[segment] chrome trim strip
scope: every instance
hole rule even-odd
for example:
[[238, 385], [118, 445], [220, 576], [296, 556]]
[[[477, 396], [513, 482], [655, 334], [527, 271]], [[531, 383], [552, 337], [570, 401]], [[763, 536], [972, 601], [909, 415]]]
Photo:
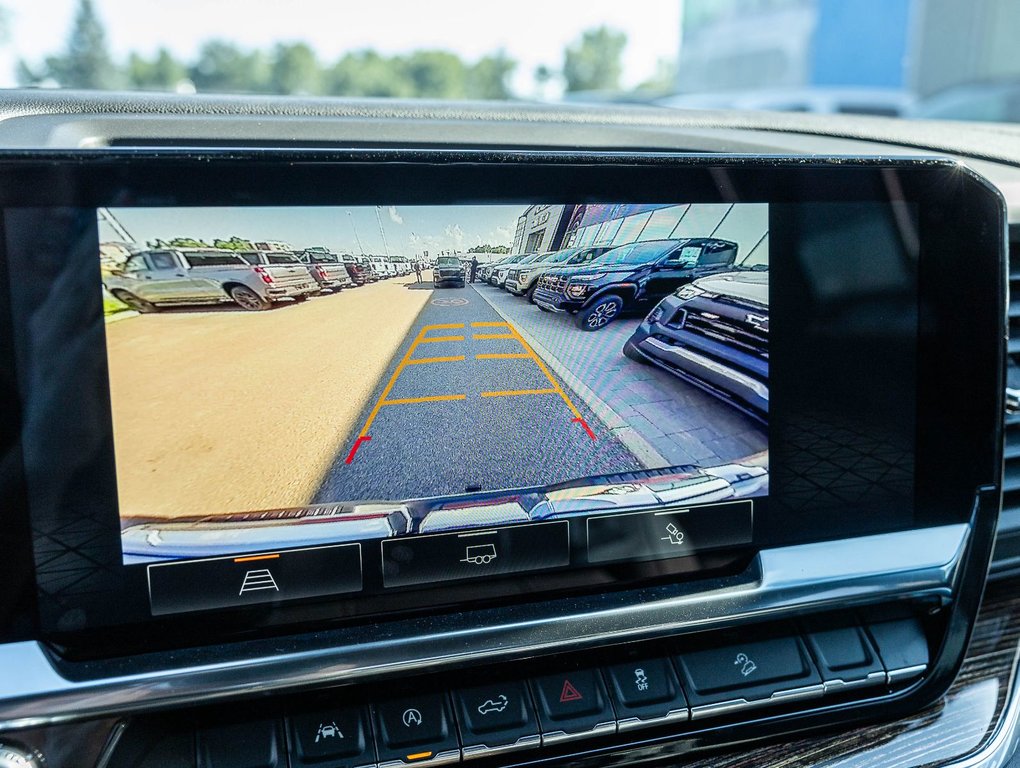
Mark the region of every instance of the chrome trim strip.
[[543, 732], [541, 735], [541, 743], [543, 747], [568, 741], [587, 738], [604, 734], [617, 733], [617, 725], [616, 720], [612, 721], [599, 723], [592, 728], [584, 731], [566, 733], [562, 730], [558, 731]]
[[692, 720], [767, 706], [820, 697], [824, 691], [823, 683], [818, 683], [793, 689], [777, 691], [767, 698], [749, 700], [741, 698], [715, 703], [691, 707], [691, 716]]
[[[490, 660], [589, 647], [601, 642], [645, 639], [727, 626], [750, 619], [779, 619], [801, 611], [851, 606], [895, 597], [929, 595], [951, 598], [969, 536], [969, 525], [958, 524], [836, 541], [763, 550], [743, 575], [609, 593], [596, 599], [560, 598], [524, 608], [498, 609], [437, 618], [434, 631], [423, 634], [420, 622], [403, 624], [399, 634], [369, 642], [343, 642], [343, 632], [327, 633], [334, 642], [325, 647], [90, 680], [69, 680], [60, 675], [42, 646], [34, 640], [0, 645], [0, 667], [5, 676], [0, 691], [0, 731], [113, 714], [208, 703], [230, 697], [298, 689], [309, 686], [352, 682], [425, 668], [432, 672], [457, 662]], [[510, 622], [506, 616], [524, 616]]]
[[481, 745], [462, 746], [462, 756], [465, 761], [473, 758], [486, 757], [490, 757], [533, 747], [539, 747], [541, 744], [541, 734], [533, 734], [535, 735], [525, 736], [520, 738], [514, 743], [492, 747]]
[[617, 728], [620, 733], [627, 731], [659, 725], [674, 722], [684, 722], [690, 719], [689, 710], [686, 708], [676, 710], [672, 710], [665, 715], [644, 719], [636, 717], [623, 718], [617, 720]]
[[1014, 657], [1012, 674], [1006, 706], [998, 721], [995, 732], [982, 748], [954, 762], [947, 763], [941, 768], [1001, 768], [1009, 762], [1020, 742], [1020, 680], [1018, 680], [1018, 664], [1020, 664], [1020, 644], [1018, 644]]

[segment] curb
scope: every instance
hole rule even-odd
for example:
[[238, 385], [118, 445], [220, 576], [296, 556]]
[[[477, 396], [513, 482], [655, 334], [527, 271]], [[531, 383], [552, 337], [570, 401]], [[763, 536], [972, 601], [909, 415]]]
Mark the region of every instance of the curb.
[[483, 299], [497, 314], [514, 327], [517, 331], [561, 379], [590, 409], [605, 425], [612, 435], [622, 443], [645, 468], [659, 468], [671, 465], [644, 437], [578, 378], [555, 356], [529, 333], [520, 327], [506, 314], [479, 290], [475, 289], [475, 293]]

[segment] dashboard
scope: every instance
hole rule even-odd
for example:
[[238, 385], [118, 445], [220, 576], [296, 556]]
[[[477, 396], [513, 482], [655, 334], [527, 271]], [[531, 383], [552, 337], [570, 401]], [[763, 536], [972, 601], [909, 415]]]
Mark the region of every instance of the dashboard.
[[[1013, 600], [1012, 423], [1004, 415], [1010, 381], [1009, 224], [1020, 203], [1020, 145], [1010, 128], [908, 124], [884, 119], [492, 106], [24, 93], [0, 103], [3, 240], [0, 301], [0, 385], [12, 406], [0, 416], [7, 578], [0, 592], [0, 741], [21, 764], [216, 767], [580, 764], [763, 764], [782, 754], [789, 764], [999, 764], [1010, 755], [1018, 710], [1013, 676], [1020, 622]], [[936, 730], [949, 735], [937, 750], [920, 747]]]

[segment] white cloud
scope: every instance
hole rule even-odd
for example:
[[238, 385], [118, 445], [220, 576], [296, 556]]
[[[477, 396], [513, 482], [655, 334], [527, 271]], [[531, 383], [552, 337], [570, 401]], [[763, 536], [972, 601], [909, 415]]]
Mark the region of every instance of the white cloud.
[[464, 243], [465, 237], [465, 233], [459, 224], [452, 225], [447, 225], [444, 230], [445, 234], [455, 248], [461, 249]]
[[403, 219], [398, 212], [396, 206], [390, 206], [388, 210], [391, 221], [397, 224], [403, 224]]

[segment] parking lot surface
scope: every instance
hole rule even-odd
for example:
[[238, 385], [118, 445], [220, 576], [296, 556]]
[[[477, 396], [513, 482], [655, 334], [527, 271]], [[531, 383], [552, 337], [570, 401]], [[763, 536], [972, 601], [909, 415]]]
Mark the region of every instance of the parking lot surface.
[[106, 329], [114, 412], [114, 432], [121, 514], [154, 517], [231, 513], [302, 505], [312, 498], [350, 431], [360, 429], [357, 418], [432, 291], [406, 289], [404, 284], [415, 280], [413, 275], [314, 298], [302, 304], [283, 303], [265, 312], [246, 312], [231, 306], [166, 310], [109, 323]]
[[561, 381], [512, 324], [505, 321], [473, 288], [436, 290], [391, 362], [360, 418], [361, 428], [353, 432], [315, 497], [316, 502], [369, 498], [398, 499], [527, 486], [640, 468], [640, 462]]

